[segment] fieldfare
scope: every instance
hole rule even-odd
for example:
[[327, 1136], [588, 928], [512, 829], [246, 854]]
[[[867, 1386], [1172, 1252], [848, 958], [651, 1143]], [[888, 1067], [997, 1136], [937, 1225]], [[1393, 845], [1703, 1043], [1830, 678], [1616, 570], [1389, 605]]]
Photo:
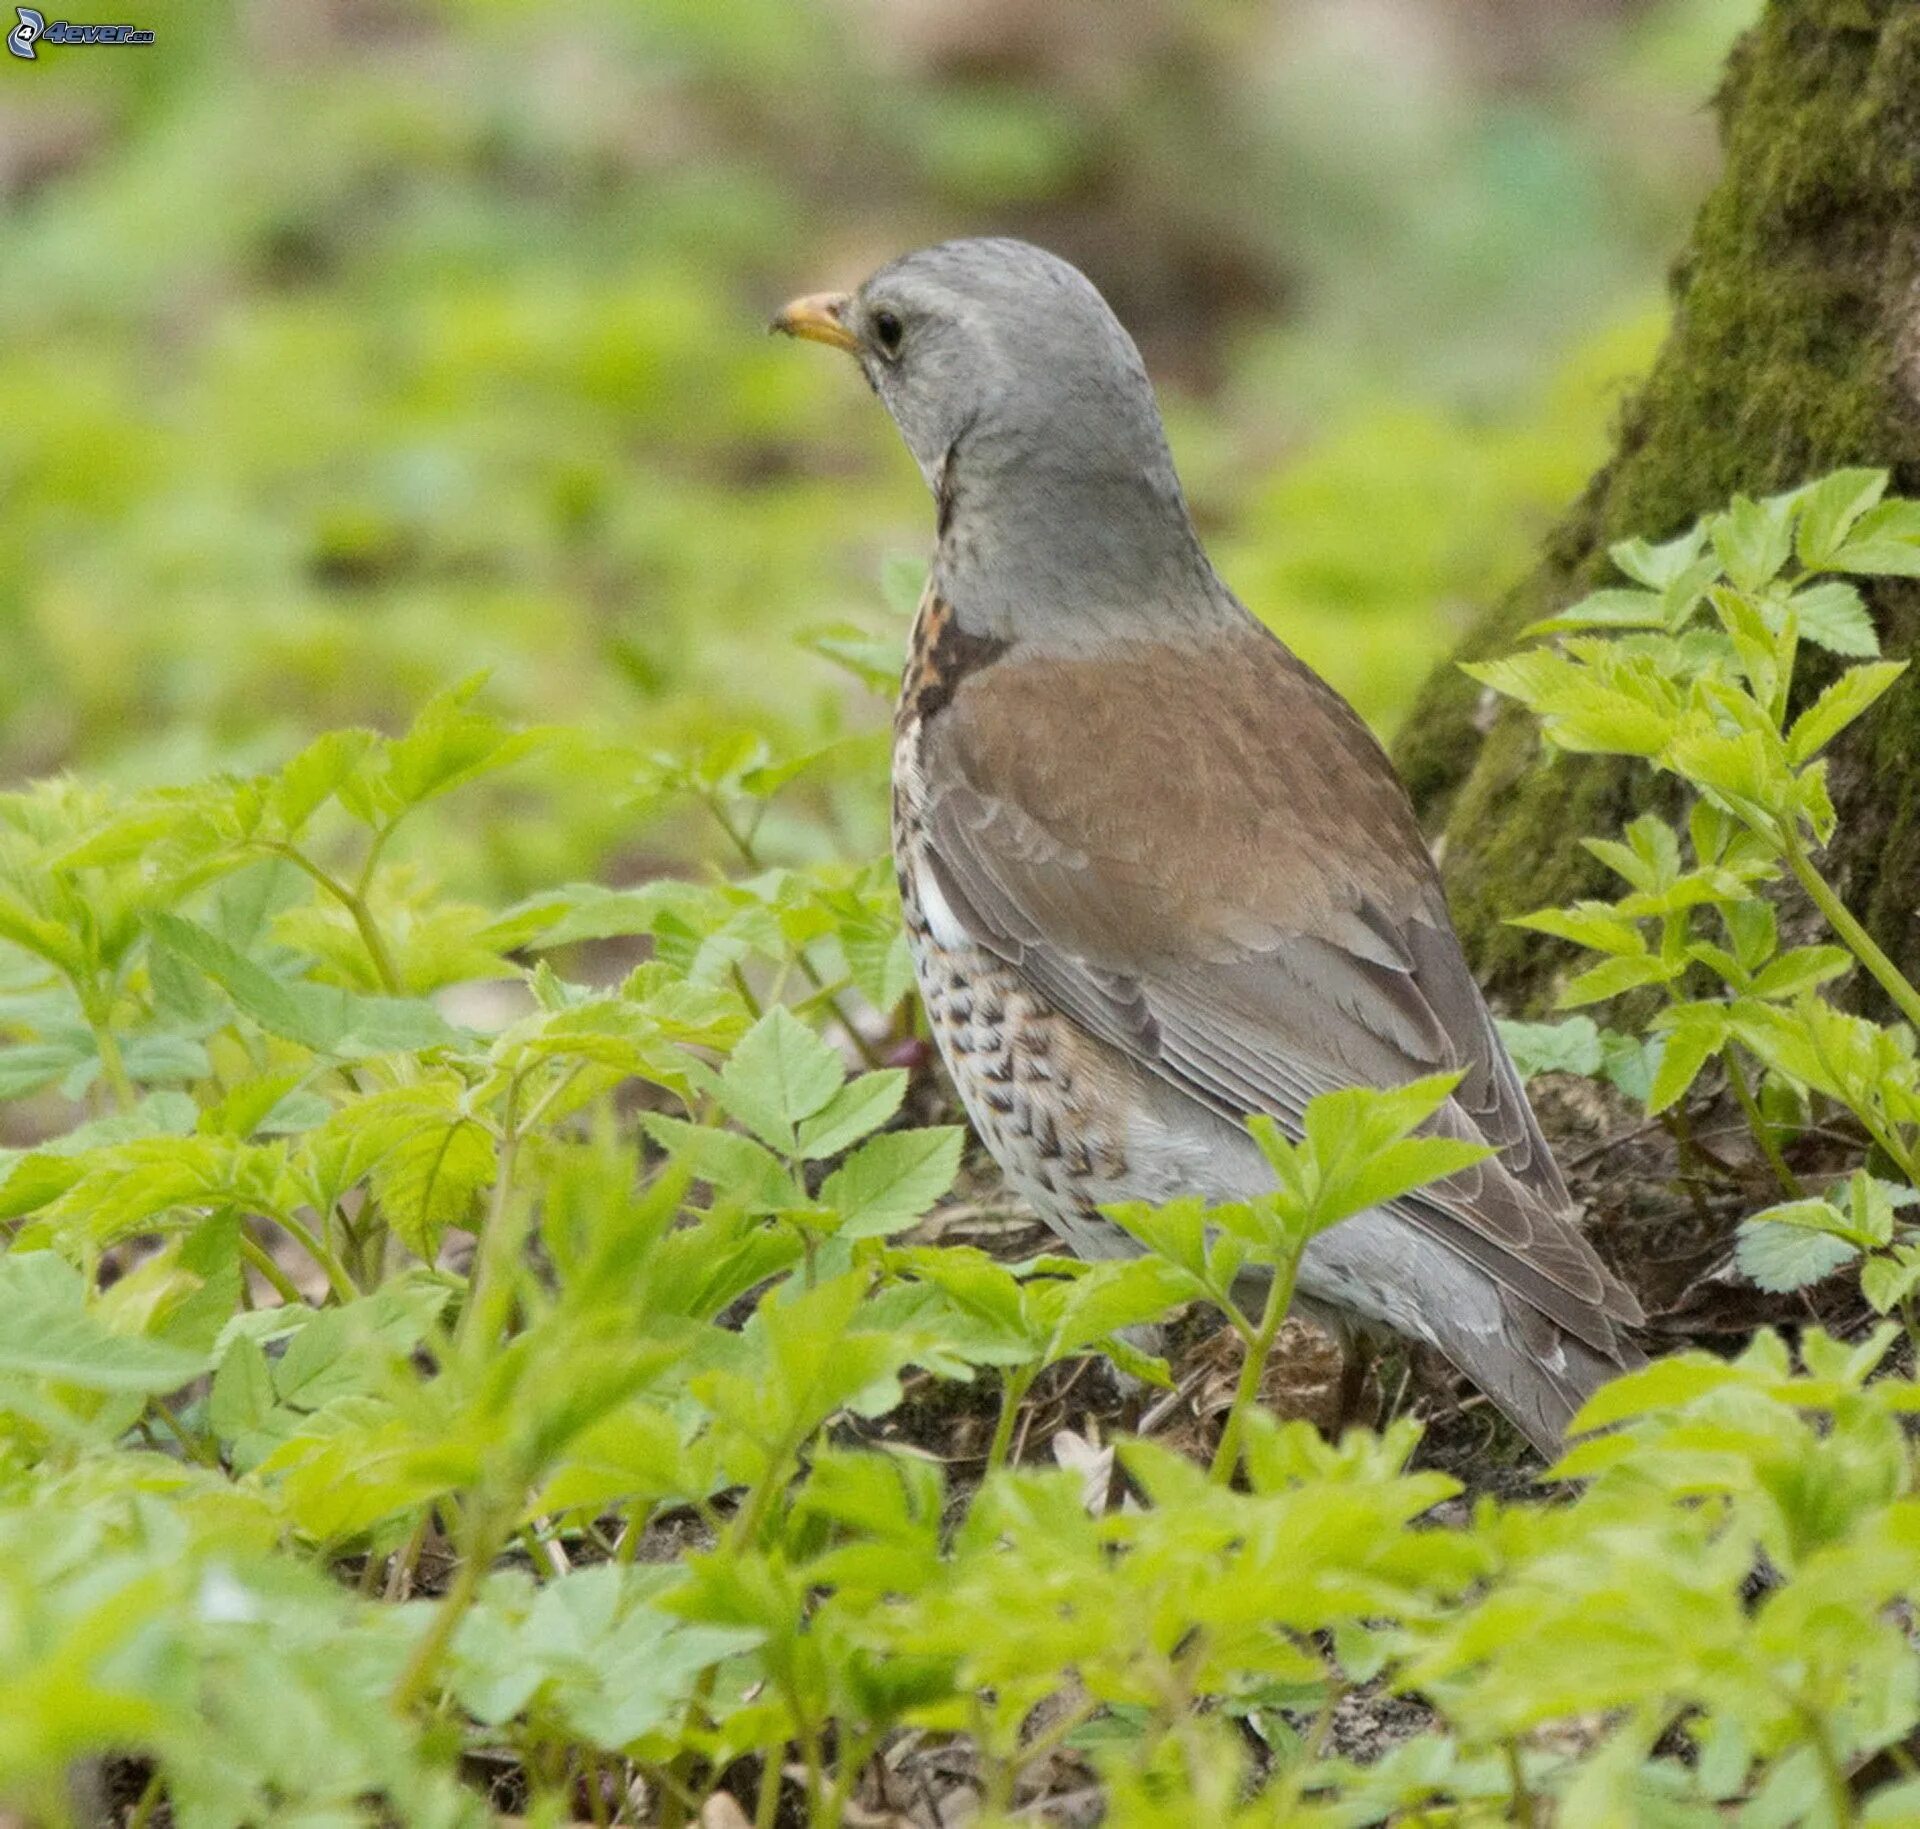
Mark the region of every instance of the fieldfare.
[[1351, 707], [1246, 611], [1212, 568], [1192, 525], [1140, 353], [1092, 284], [1067, 262], [1013, 239], [957, 240], [896, 259], [850, 294], [813, 294], [784, 308], [774, 328], [849, 351], [895, 421], [937, 502], [937, 548], [912, 635], [894, 729], [892, 838], [917, 974], [933, 1033], [971, 1120], [1012, 1186], [1082, 1256], [1134, 1248], [1098, 1208], [1121, 1200], [1240, 1199], [1271, 1186], [1271, 1173], [1242, 1120], [1265, 1112], [1296, 1136], [1307, 1101], [1340, 1086], [1395, 1086], [1444, 1069], [1464, 1074], [1435, 1128], [1498, 1148], [1483, 1164], [1347, 1222], [1313, 1241], [1298, 1286], [1314, 1311], [1383, 1326], [1436, 1347], [1549, 1456], [1589, 1390], [1641, 1356], [1626, 1336], [1640, 1309], [1576, 1230], [1569, 1195], [1457, 941], [1435, 867], [1391, 763]]

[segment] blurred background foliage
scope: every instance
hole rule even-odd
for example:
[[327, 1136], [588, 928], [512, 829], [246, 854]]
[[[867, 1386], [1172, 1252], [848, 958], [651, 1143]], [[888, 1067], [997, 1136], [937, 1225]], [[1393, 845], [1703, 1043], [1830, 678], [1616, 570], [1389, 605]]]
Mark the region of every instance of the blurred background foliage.
[[884, 661], [902, 640], [901, 582], [931, 537], [920, 480], [847, 365], [764, 337], [767, 313], [791, 292], [853, 282], [894, 251], [960, 232], [1025, 233], [1083, 264], [1142, 340], [1206, 536], [1235, 587], [1383, 730], [1602, 457], [1611, 413], [1660, 335], [1661, 279], [1716, 157], [1706, 98], [1756, 0], [594, 0], [141, 0], [151, 50], [56, 50], [0, 68], [0, 762], [8, 779], [75, 767], [142, 784], [267, 763], [329, 724], [395, 725], [432, 690], [483, 668], [501, 709], [570, 734], [486, 813], [413, 840], [454, 885], [503, 895], [564, 876], [636, 877], [684, 863], [697, 840], [648, 756], [763, 737], [776, 757], [821, 750], [810, 814], [768, 837], [790, 850], [880, 843], [883, 763], [880, 699], [794, 637]]

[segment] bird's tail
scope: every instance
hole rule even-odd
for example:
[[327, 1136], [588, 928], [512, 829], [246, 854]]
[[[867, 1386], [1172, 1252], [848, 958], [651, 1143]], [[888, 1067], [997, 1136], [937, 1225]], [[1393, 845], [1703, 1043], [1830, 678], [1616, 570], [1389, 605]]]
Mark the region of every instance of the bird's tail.
[[1616, 1324], [1607, 1329], [1612, 1336], [1604, 1349], [1562, 1328], [1523, 1300], [1503, 1291], [1503, 1337], [1481, 1334], [1437, 1341], [1442, 1351], [1478, 1387], [1550, 1462], [1562, 1452], [1569, 1423], [1594, 1390], [1622, 1373], [1646, 1363], [1646, 1357]]

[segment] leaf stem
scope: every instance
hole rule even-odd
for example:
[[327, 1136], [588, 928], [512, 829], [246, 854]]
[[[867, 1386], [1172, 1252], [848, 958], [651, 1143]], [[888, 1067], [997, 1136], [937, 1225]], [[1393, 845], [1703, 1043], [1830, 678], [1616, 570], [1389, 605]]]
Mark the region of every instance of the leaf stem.
[[326, 1276], [335, 1298], [343, 1303], [355, 1300], [361, 1292], [339, 1257], [319, 1237], [312, 1229], [291, 1212], [276, 1209], [268, 1212], [267, 1216], [289, 1234], [307, 1253]]
[[1755, 1138], [1781, 1187], [1792, 1201], [1805, 1198], [1804, 1188], [1785, 1160], [1778, 1143], [1774, 1128], [1761, 1111], [1733, 1044], [1729, 1042], [1722, 1050], [1722, 1056], [1731, 1086]]
[[117, 1108], [124, 1113], [132, 1110], [137, 1102], [137, 1093], [125, 1065], [124, 1057], [107, 1019], [101, 1016], [91, 1019], [90, 1024], [101, 1064], [103, 1078], [111, 1093]]
[[1216, 1485], [1229, 1485], [1237, 1468], [1245, 1418], [1257, 1402], [1268, 1358], [1289, 1312], [1302, 1247], [1298, 1247], [1274, 1270], [1258, 1326], [1247, 1346], [1230, 1411], [1209, 1470], [1209, 1479]]
[[342, 883], [290, 844], [274, 843], [266, 848], [296, 865], [345, 910], [353, 921], [382, 987], [390, 995], [398, 996], [404, 994], [404, 986], [383, 936], [364, 896]]
[[1001, 1406], [983, 1470], [983, 1479], [1006, 1466], [1019, 1411], [1037, 1375], [1037, 1364], [1011, 1368], [1003, 1378]]
[[263, 1246], [243, 1231], [238, 1242], [241, 1253], [248, 1263], [271, 1285], [288, 1305], [304, 1305], [305, 1297]]
[[1783, 822], [1780, 833], [1784, 854], [1794, 875], [1835, 933], [1865, 966], [1910, 1024], [1920, 1032], [1920, 993], [1871, 937], [1813, 863], [1796, 826]]
[[471, 1283], [456, 1335], [456, 1346], [465, 1358], [485, 1352], [506, 1324], [511, 1304], [512, 1281], [510, 1271], [524, 1240], [525, 1225], [515, 1223], [514, 1176], [521, 1136], [517, 1110], [522, 1080], [517, 1073], [509, 1082], [503, 1110], [497, 1170], [488, 1211], [479, 1240]]
[[504, 1513], [487, 1512], [475, 1518], [466, 1550], [458, 1564], [452, 1584], [441, 1599], [395, 1685], [390, 1700], [395, 1712], [407, 1714], [425, 1698], [462, 1620], [478, 1598], [482, 1584], [507, 1535]]
[[162, 1768], [156, 1764], [132, 1811], [127, 1818], [126, 1829], [146, 1829], [160, 1800], [164, 1787], [164, 1778]]

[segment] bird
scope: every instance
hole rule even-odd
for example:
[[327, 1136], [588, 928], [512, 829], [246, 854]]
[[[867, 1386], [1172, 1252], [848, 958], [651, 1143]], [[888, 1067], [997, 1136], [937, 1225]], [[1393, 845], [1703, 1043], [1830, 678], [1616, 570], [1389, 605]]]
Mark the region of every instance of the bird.
[[1457, 939], [1435, 861], [1388, 756], [1349, 704], [1244, 607], [1214, 569], [1195, 530], [1142, 355], [1095, 285], [1063, 258], [1016, 239], [968, 237], [894, 258], [852, 291], [794, 298], [771, 328], [850, 353], [895, 424], [934, 497], [934, 554], [912, 627], [892, 733], [893, 850], [915, 970], [933, 1038], [971, 1123], [1012, 1189], [1082, 1258], [1121, 1256], [1140, 1248], [1100, 1209], [1118, 1202], [1242, 1201], [1273, 1188], [1273, 1171], [1246, 1123], [1260, 1113], [1297, 1138], [1309, 1100], [1344, 1087], [1395, 1087], [1443, 1070], [1461, 1077], [1428, 1128], [1493, 1148], [1478, 1165], [1356, 1216], [1312, 1239], [1297, 1272], [1298, 1300], [1344, 1329], [1398, 1334], [1436, 1349], [1551, 1460], [1588, 1394], [1643, 1358], [1631, 1336], [1642, 1310], [1580, 1232], [1571, 1197]]

